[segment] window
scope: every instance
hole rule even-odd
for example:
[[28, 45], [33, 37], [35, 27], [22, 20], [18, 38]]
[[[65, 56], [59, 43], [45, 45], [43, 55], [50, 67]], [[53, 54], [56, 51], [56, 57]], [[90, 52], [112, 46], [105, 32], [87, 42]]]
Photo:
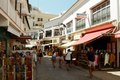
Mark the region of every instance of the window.
[[46, 31], [46, 37], [51, 37], [52, 35], [52, 30], [48, 30], [50, 31]]
[[32, 40], [36, 40], [38, 36], [38, 33], [36, 32], [32, 32], [31, 34]]
[[54, 36], [59, 36], [60, 34], [60, 30], [59, 29], [55, 29], [54, 32]]
[[81, 20], [77, 20], [76, 25], [76, 30], [82, 29], [85, 28], [85, 19], [79, 19]]
[[43, 27], [43, 24], [41, 23], [39, 23], [39, 26]]
[[38, 24], [35, 24], [35, 26], [38, 26]]
[[67, 26], [67, 33], [71, 33], [73, 30], [73, 21], [71, 21], [66, 24]]
[[39, 35], [39, 39], [42, 39], [43, 37], [43, 33], [40, 33]]
[[43, 18], [38, 18], [38, 21], [43, 21]]
[[103, 22], [110, 19], [110, 1], [109, 0], [105, 0], [105, 1], [93, 8], [92, 11], [93, 12], [92, 15], [92, 24], [96, 24], [102, 22]]

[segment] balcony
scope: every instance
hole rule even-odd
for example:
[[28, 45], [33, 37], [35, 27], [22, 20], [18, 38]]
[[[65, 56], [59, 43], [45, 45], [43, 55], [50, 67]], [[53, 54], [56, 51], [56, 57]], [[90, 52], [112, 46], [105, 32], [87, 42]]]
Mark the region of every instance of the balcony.
[[22, 32], [24, 31], [24, 25], [22, 21], [22, 19], [20, 19], [20, 18], [17, 11], [16, 11], [14, 7], [11, 3], [10, 0], [0, 0], [0, 8], [2, 11], [3, 12], [2, 15], [4, 15], [6, 19], [8, 19], [9, 22], [13, 24], [15, 28], [16, 28]]

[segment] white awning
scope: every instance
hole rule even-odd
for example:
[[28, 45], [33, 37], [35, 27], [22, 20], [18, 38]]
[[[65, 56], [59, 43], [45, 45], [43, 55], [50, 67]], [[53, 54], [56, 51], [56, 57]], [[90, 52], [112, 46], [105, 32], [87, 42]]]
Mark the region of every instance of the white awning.
[[60, 46], [61, 47], [65, 48], [69, 47], [75, 43], [77, 41], [70, 41], [72, 42], [67, 42], [67, 43]]
[[50, 44], [43, 44], [40, 46], [48, 46], [52, 44]]
[[27, 47], [31, 48], [36, 45], [28, 44], [24, 46]]
[[7, 31], [19, 37], [20, 37], [20, 34], [22, 34], [11, 26], [8, 26]]

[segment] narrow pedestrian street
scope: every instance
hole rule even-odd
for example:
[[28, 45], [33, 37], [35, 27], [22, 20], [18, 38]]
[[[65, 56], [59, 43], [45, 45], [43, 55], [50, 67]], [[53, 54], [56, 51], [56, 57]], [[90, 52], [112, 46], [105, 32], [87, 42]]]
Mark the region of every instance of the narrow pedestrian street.
[[[89, 77], [89, 76], [88, 72], [83, 69], [82, 68], [78, 69], [74, 66], [73, 65], [69, 71], [66, 70], [65, 65], [62, 65], [64, 66], [60, 69], [57, 64], [55, 70], [52, 66], [51, 61], [49, 57], [45, 57], [42, 59], [42, 63], [40, 65], [38, 62], [37, 67], [37, 71], [35, 76], [38, 76], [36, 77], [37, 79], [35, 80], [90, 80]], [[101, 80], [99, 79], [95, 77], [94, 76], [93, 80]]]

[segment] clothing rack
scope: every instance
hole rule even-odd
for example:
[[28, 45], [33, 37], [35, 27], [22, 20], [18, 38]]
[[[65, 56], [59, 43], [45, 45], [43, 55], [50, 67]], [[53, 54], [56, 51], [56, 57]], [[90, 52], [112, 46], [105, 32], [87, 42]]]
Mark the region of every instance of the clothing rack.
[[[34, 60], [33, 54], [36, 54], [35, 51], [31, 50], [32, 51], [25, 50], [27, 51], [23, 50], [19, 50], [21, 51], [13, 51], [12, 54], [14, 54], [7, 57], [3, 56], [2, 59], [2, 79], [0, 80], [33, 80], [33, 73], [34, 71], [33, 66], [35, 65], [33, 65], [35, 62], [35, 58]], [[29, 56], [25, 53], [30, 52], [29, 53], [33, 55]], [[20, 55], [22, 54], [24, 53], [26, 54], [24, 55]]]

